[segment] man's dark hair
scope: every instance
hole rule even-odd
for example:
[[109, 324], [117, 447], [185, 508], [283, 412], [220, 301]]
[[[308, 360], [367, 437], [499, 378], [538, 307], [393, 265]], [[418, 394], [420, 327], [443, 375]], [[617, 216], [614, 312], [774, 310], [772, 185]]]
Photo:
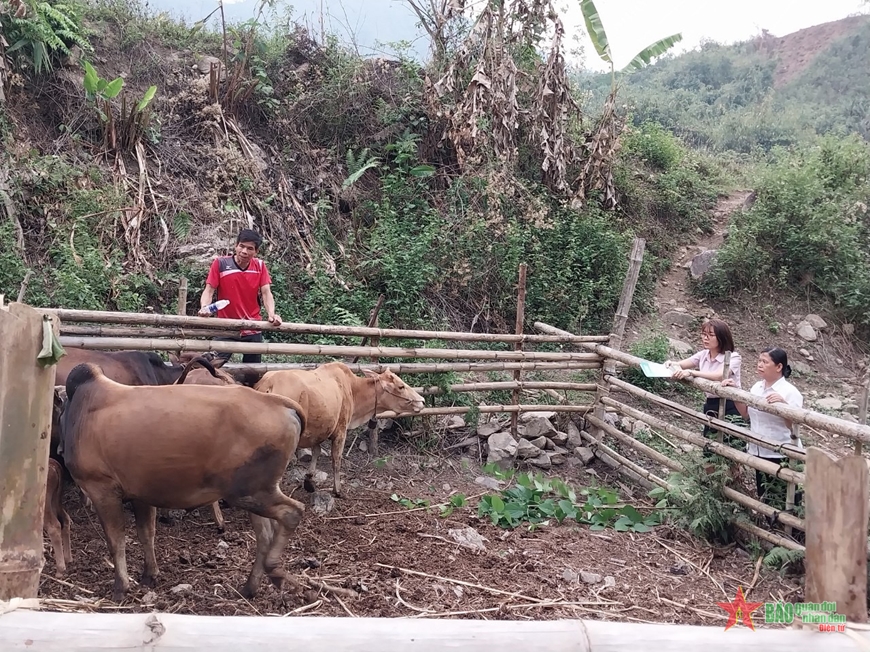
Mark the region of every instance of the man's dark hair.
[[254, 244], [255, 249], [259, 250], [262, 243], [262, 238], [257, 231], [250, 229], [242, 229], [238, 234], [236, 243], [251, 242]]

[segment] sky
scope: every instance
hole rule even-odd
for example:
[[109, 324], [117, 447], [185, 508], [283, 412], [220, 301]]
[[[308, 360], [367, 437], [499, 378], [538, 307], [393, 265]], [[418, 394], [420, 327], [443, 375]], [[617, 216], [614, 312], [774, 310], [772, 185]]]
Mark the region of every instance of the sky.
[[[766, 29], [777, 37], [808, 27], [840, 19], [856, 13], [867, 13], [870, 8], [861, 0], [826, 0], [819, 2], [798, 0], [596, 0], [596, 5], [609, 39], [615, 65], [619, 69], [625, 65], [642, 49], [656, 40], [680, 32], [683, 38], [673, 49], [674, 53], [690, 50], [706, 39], [727, 43], [749, 39]], [[383, 43], [405, 40], [412, 43], [412, 53], [421, 59], [428, 55], [428, 39], [416, 25], [418, 19], [404, 0], [277, 0], [279, 16], [291, 8], [295, 20], [314, 29], [315, 35], [319, 35], [322, 15], [325, 31], [335, 33], [342, 41], [355, 42], [360, 53], [367, 56], [392, 53]], [[583, 61], [590, 70], [607, 70], [607, 65], [599, 59], [585, 33], [578, 0], [553, 0], [564, 22], [569, 49], [577, 38], [585, 53]], [[150, 8], [186, 17], [191, 22], [202, 18], [217, 6], [216, 0], [147, 0]], [[228, 20], [244, 20], [254, 15], [259, 0], [224, 0]], [[468, 4], [478, 4], [481, 0], [467, 0]]]

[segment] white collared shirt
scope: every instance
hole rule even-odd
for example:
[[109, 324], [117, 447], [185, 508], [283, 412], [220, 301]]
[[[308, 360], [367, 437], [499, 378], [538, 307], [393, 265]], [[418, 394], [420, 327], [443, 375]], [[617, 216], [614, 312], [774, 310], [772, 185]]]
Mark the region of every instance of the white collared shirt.
[[[711, 358], [709, 349], [703, 349], [693, 354], [689, 359], [693, 365], [702, 373], [714, 372], [721, 377], [724, 367], [725, 353], [720, 351], [715, 358]], [[741, 380], [741, 366], [742, 362], [740, 354], [736, 351], [732, 351], [729, 364], [730, 372], [730, 376], [733, 380], [736, 388], [742, 389]], [[716, 394], [704, 392], [707, 398], [719, 398]]]
[[[799, 450], [804, 450], [800, 439], [792, 440], [792, 432], [782, 417], [747, 406], [751, 430], [757, 437], [776, 445], [791, 443]], [[803, 398], [798, 389], [782, 376], [770, 387], [765, 389], [763, 380], [756, 383], [749, 392], [753, 395], [764, 398], [773, 393], [778, 393], [785, 401], [789, 405], [800, 408], [803, 406]], [[780, 453], [749, 442], [747, 452], [752, 455], [767, 458], [780, 458], [784, 456]]]

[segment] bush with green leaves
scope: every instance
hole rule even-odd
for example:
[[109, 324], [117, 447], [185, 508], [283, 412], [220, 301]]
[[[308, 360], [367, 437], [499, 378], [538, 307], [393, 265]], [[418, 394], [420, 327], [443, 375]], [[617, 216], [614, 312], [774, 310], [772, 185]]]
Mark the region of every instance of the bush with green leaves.
[[636, 157], [653, 167], [662, 171], [670, 170], [676, 167], [681, 161], [683, 157], [683, 148], [674, 135], [663, 127], [658, 122], [647, 121], [635, 129], [630, 127], [623, 139], [623, 145], [627, 153]]
[[[662, 363], [667, 359], [669, 350], [669, 338], [660, 331], [650, 331], [630, 346], [628, 351], [635, 356], [653, 362]], [[657, 392], [667, 385], [669, 381], [659, 378], [649, 378], [645, 376], [642, 370], [632, 367], [627, 367], [621, 373], [622, 378], [627, 382], [652, 392]]]
[[841, 309], [844, 317], [864, 326], [870, 326], [870, 215], [870, 145], [856, 136], [842, 138], [831, 136], [820, 139], [818, 144], [794, 150], [778, 150], [774, 160], [758, 181], [756, 200], [750, 210], [733, 214], [728, 238], [711, 269], [698, 286], [698, 291], [707, 297], [732, 295], [744, 290], [774, 292], [788, 288], [807, 287], [827, 296]]
[[548, 524], [551, 519], [561, 523], [567, 520], [589, 525], [591, 530], [602, 530], [610, 526], [619, 531], [649, 532], [659, 521], [659, 512], [644, 515], [631, 505], [621, 504], [617, 493], [610, 489], [598, 487], [576, 490], [562, 480], [546, 478], [539, 473], [533, 476], [522, 473], [515, 476], [516, 485], [500, 492], [483, 496], [478, 504], [478, 517], [488, 516], [493, 524], [503, 528], [514, 528], [526, 522], [533, 529]]
[[14, 58], [19, 67], [28, 68], [37, 74], [52, 70], [60, 57], [70, 56], [73, 46], [78, 46], [85, 53], [93, 52], [83, 20], [81, 6], [74, 0], [61, 1], [55, 0], [25, 0], [26, 12], [22, 18], [11, 14], [0, 13], [0, 30], [9, 44], [6, 53]]

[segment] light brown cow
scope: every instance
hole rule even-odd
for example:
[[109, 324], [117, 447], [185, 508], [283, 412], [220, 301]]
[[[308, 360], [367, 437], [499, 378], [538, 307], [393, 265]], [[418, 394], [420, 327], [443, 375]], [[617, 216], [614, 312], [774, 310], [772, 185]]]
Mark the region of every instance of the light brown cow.
[[382, 411], [408, 412], [417, 413], [424, 408], [424, 399], [389, 369], [380, 374], [365, 369], [366, 379], [357, 376], [342, 362], [331, 362], [312, 370], [284, 370], [267, 372], [254, 388], [261, 392], [279, 394], [297, 400], [306, 412], [308, 421], [299, 444], [299, 448], [311, 448], [312, 454], [307, 480], [309, 484], [316, 468], [321, 442], [330, 440], [335, 496], [341, 496], [340, 468], [342, 455], [348, 430], [358, 427]]
[[72, 559], [70, 541], [70, 519], [62, 504], [63, 478], [63, 469], [60, 463], [54, 458], [50, 458], [48, 462], [47, 479], [43, 524], [44, 531], [48, 536], [53, 549], [57, 576], [62, 577], [66, 572], [66, 564], [71, 563]]
[[247, 387], [214, 387], [198, 385], [125, 386], [108, 379], [96, 365], [84, 364], [72, 369], [66, 382], [68, 401], [62, 417], [62, 443], [66, 465], [74, 480], [94, 502], [115, 566], [113, 600], [122, 601], [129, 587], [125, 550], [123, 501], [131, 500], [144, 559], [142, 586], [153, 586], [159, 573], [154, 550], [156, 508], [191, 510], [222, 499], [249, 512], [257, 539], [257, 555], [248, 579], [240, 591], [245, 598], [255, 595], [265, 572], [278, 588], [287, 577], [281, 566], [281, 554], [304, 513], [304, 505], [280, 492], [279, 482], [296, 449], [306, 421], [304, 410], [297, 402], [283, 396], [267, 395]]

